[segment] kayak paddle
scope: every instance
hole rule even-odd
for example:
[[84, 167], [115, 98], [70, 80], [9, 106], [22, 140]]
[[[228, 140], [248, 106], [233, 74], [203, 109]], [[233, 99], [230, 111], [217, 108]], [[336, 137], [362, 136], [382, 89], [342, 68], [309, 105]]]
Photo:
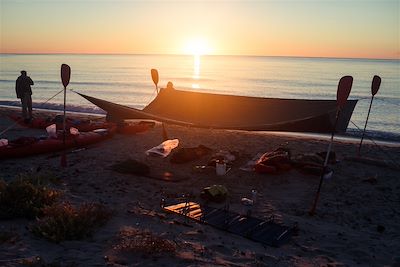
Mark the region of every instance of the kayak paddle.
[[158, 86], [157, 86], [159, 81], [159, 77], [157, 69], [151, 69], [151, 73], [152, 79], [156, 87], [157, 95], [158, 93]]
[[70, 79], [71, 70], [69, 66], [66, 64], [62, 64], [61, 67], [61, 77], [62, 83], [64, 87], [64, 94], [63, 119], [63, 152], [61, 156], [61, 165], [62, 167], [66, 167], [67, 165], [65, 149], [66, 129], [66, 88], [69, 83]]
[[359, 146], [358, 151], [358, 156], [360, 156], [361, 152], [362, 143], [363, 141], [367, 125], [371, 109], [373, 100], [375, 95], [378, 91], [380, 87], [381, 82], [381, 78], [379, 76], [375, 75], [373, 78], [371, 86], [371, 92], [372, 96], [371, 99], [367, 116], [364, 128]]
[[[154, 85], [155, 83], [157, 94], [159, 93], [158, 89], [159, 75], [157, 69], [151, 69], [151, 74]], [[168, 140], [168, 136], [166, 131], [164, 123], [162, 122], [163, 139], [163, 141], [164, 141]]]
[[314, 215], [319, 198], [324, 176], [326, 170], [329, 157], [337, 124], [340, 115], [340, 111], [342, 110], [346, 103], [352, 87], [353, 80], [353, 76], [345, 76], [340, 79], [338, 84], [337, 95], [337, 101], [336, 99], [337, 105], [336, 116], [334, 124], [328, 149], [326, 155], [321, 173], [319, 185], [316, 194], [311, 210], [309, 212], [310, 215]]

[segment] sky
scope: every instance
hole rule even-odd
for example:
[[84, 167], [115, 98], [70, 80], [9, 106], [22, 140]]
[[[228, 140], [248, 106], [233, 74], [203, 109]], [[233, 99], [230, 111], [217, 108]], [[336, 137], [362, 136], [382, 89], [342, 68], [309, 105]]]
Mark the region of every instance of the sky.
[[272, 56], [328, 57], [400, 59], [400, 0], [322, 0], [318, 1], [290, 0], [270, 0], [202, 1], [102, 0], [0, 0], [0, 53], [48, 53], [177, 54], [253, 55]]

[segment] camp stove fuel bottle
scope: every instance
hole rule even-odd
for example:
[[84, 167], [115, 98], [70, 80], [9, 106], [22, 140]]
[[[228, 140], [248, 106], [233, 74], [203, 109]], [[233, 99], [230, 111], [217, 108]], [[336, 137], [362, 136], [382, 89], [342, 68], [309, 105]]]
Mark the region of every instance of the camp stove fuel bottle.
[[251, 198], [253, 202], [253, 205], [256, 204], [257, 200], [257, 192], [254, 188], [251, 192], [252, 198]]

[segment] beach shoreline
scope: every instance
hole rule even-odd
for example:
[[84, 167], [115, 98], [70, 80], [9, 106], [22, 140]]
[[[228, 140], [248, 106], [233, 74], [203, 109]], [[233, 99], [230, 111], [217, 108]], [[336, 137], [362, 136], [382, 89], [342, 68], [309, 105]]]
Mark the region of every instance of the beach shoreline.
[[[309, 139], [330, 140], [331, 134], [312, 133], [290, 132], [268, 131], [250, 131], [258, 134], [275, 135], [285, 136], [297, 138]], [[392, 140], [374, 139], [368, 136], [368, 131], [362, 144], [374, 144], [378, 146], [387, 146], [400, 147], [400, 141]], [[361, 137], [352, 135], [340, 134], [336, 133], [334, 137], [334, 141], [339, 142], [344, 142], [356, 144], [357, 142], [359, 145]], [[74, 111], [68, 110], [66, 111], [70, 116], [82, 117], [86, 116], [98, 118], [98, 119], [105, 118], [106, 114], [102, 113], [88, 112]], [[41, 114], [59, 114], [63, 112], [62, 110], [56, 109], [33, 108], [34, 112], [37, 111]], [[7, 110], [12, 109], [10, 110], [20, 111], [21, 108], [17, 106], [0, 105], [0, 112], [7, 113]], [[360, 133], [361, 136], [361, 130]]]
[[[31, 157], [1, 160], [2, 178], [8, 182], [14, 180], [17, 174], [48, 171], [55, 173], [63, 182], [56, 187], [64, 192], [63, 200], [76, 204], [87, 202], [101, 202], [114, 211], [111, 220], [90, 238], [79, 241], [66, 241], [56, 244], [34, 237], [25, 227], [32, 222], [24, 220], [0, 220], [1, 229], [14, 229], [18, 236], [16, 241], [0, 248], [0, 258], [7, 260], [4, 266], [14, 266], [13, 259], [39, 256], [47, 262], [75, 263], [79, 266], [107, 265], [192, 266], [351, 266], [358, 265], [380, 266], [400, 264], [398, 256], [400, 232], [400, 215], [396, 209], [400, 193], [399, 169], [347, 160], [356, 156], [358, 142], [347, 142], [335, 138], [333, 146], [337, 162], [329, 165], [334, 171], [333, 178], [324, 181], [315, 216], [308, 215], [319, 181], [319, 176], [302, 172], [295, 168], [274, 174], [261, 174], [240, 170], [245, 164], [259, 153], [271, 152], [281, 147], [289, 150], [293, 156], [327, 151], [329, 137], [305, 136], [290, 134], [190, 128], [164, 124], [169, 139], [179, 138], [179, 148], [188, 148], [202, 145], [211, 149], [211, 154], [184, 164], [170, 163], [171, 156], [164, 158], [146, 156], [145, 151], [160, 144], [163, 140], [161, 124], [156, 124], [153, 129], [134, 135], [116, 134], [113, 138], [75, 152], [67, 151], [67, 168], [60, 167], [60, 153], [43, 154]], [[253, 216], [264, 219], [274, 216], [277, 221], [287, 226], [298, 225], [298, 232], [285, 244], [278, 248], [266, 246], [237, 235], [230, 234], [207, 225], [185, 220], [173, 214], [164, 213], [160, 207], [160, 200], [165, 197], [175, 201], [185, 194], [191, 196], [191, 200], [201, 202], [200, 194], [203, 188], [215, 184], [225, 185], [230, 195], [225, 204], [210, 204], [220, 208], [228, 203], [232, 211], [243, 212], [242, 197], [250, 198], [252, 189], [258, 192], [257, 203], [252, 209]], [[132, 228], [151, 231], [177, 243], [176, 253], [164, 255], [123, 252], [114, 249], [118, 234], [124, 230]], [[172, 183], [137, 175], [122, 174], [112, 170], [111, 165], [131, 158], [146, 164], [154, 174], [169, 172], [182, 180]], [[400, 162], [399, 146], [383, 145], [379, 147], [366, 141], [362, 149], [363, 157], [393, 164]], [[231, 151], [236, 157], [229, 172], [223, 176], [216, 176], [215, 170], [200, 172], [193, 167], [207, 164], [214, 153], [221, 151]], [[31, 129], [18, 125], [4, 135], [11, 139], [21, 136], [40, 136], [45, 134], [45, 130]], [[0, 107], [0, 132], [13, 123], [6, 115], [19, 110]], [[104, 119], [104, 115], [69, 114], [67, 115], [87, 119], [95, 118]], [[34, 115], [53, 116], [52, 112], [35, 110]]]

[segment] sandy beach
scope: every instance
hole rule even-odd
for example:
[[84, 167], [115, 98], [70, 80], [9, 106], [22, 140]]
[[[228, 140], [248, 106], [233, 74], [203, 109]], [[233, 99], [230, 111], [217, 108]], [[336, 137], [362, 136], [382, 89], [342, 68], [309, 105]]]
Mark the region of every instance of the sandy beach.
[[[327, 151], [328, 139], [322, 138], [269, 133], [190, 128], [165, 125], [169, 139], [179, 138], [179, 148], [195, 147], [202, 145], [212, 149], [211, 153], [189, 163], [175, 164], [170, 162], [171, 155], [166, 158], [147, 156], [145, 151], [162, 143], [162, 127], [158, 123], [154, 128], [142, 133], [127, 135], [116, 134], [111, 139], [76, 150], [69, 150], [67, 154], [67, 168], [60, 167], [60, 152], [0, 161], [1, 178], [8, 182], [13, 180], [18, 173], [53, 172], [62, 182], [54, 187], [63, 192], [61, 200], [76, 205], [86, 202], [102, 203], [113, 212], [111, 219], [90, 237], [84, 239], [54, 243], [33, 235], [27, 227], [35, 221], [26, 219], [0, 220], [0, 231], [12, 231], [16, 237], [0, 243], [0, 266], [21, 266], [28, 259], [33, 266], [46, 266], [52, 263], [56, 266], [400, 266], [400, 182], [399, 177], [400, 145], [377, 146], [367, 142], [362, 149], [362, 156], [377, 161], [359, 162], [352, 160], [357, 154], [358, 142], [335, 140], [333, 146], [337, 163], [328, 165], [335, 171], [331, 178], [324, 181], [315, 216], [308, 215], [319, 183], [319, 176], [305, 173], [295, 168], [275, 174], [261, 174], [240, 170], [244, 165], [258, 154], [273, 151], [280, 146], [290, 150], [292, 156]], [[258, 190], [257, 201], [252, 208], [252, 216], [264, 219], [274, 216], [279, 223], [288, 226], [298, 225], [298, 230], [287, 243], [279, 247], [266, 246], [237, 235], [231, 234], [207, 225], [184, 219], [180, 216], [164, 212], [160, 206], [161, 199], [166, 198], [172, 201], [190, 193], [190, 201], [201, 202], [200, 194], [203, 188], [215, 184], [224, 185], [230, 194], [225, 203], [212, 205], [222, 208], [227, 202], [233, 211], [242, 212], [245, 207], [241, 203], [242, 197], [250, 197], [253, 189]], [[174, 252], [165, 253], [118, 250], [121, 238], [125, 238], [136, 231], [148, 231], [169, 241], [174, 245]], [[158, 174], [167, 172], [183, 180], [173, 183], [136, 175], [124, 174], [112, 170], [111, 165], [128, 159], [134, 159], [149, 166], [151, 173]], [[220, 150], [228, 151], [236, 156], [230, 171], [225, 176], [217, 176], [213, 170], [200, 171], [193, 166], [206, 165], [214, 154]], [[20, 136], [40, 136], [46, 134], [45, 130], [27, 128], [18, 125], [0, 137], [12, 140]], [[15, 123], [6, 116], [19, 110], [2, 107], [0, 111], [0, 132]], [[101, 117], [75, 114], [68, 116], [105, 119]], [[35, 114], [55, 115], [43, 111], [36, 111]]]

